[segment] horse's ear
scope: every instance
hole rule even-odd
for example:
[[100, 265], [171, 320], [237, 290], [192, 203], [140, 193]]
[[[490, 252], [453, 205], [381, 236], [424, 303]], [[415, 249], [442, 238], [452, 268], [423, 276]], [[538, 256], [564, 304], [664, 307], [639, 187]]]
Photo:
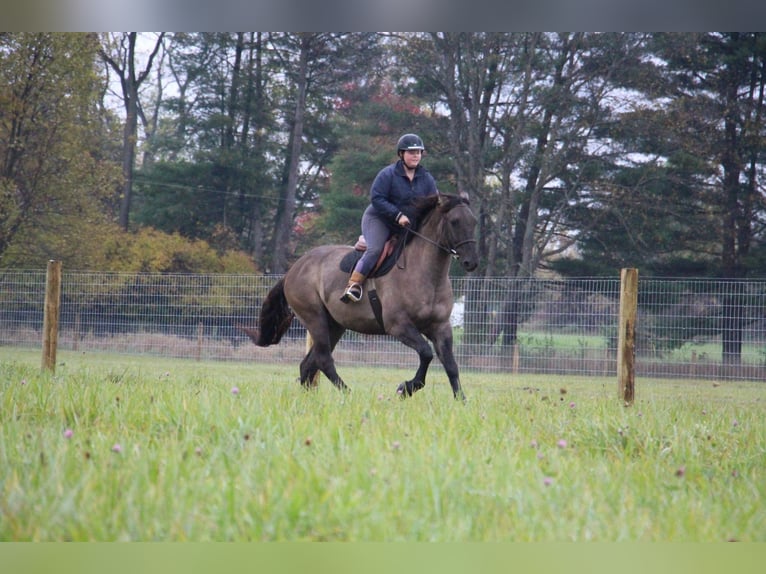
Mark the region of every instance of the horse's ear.
[[459, 192], [459, 197], [467, 203], [471, 202], [470, 201], [470, 197], [468, 193], [466, 191], [462, 190], [460, 191]]

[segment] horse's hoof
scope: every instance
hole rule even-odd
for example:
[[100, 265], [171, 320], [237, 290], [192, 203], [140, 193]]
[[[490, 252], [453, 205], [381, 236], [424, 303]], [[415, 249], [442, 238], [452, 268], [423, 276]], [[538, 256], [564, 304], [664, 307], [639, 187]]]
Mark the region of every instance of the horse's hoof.
[[408, 395], [406, 388], [406, 383], [401, 383], [397, 388], [396, 392], [397, 396], [401, 399], [405, 399], [409, 396]]

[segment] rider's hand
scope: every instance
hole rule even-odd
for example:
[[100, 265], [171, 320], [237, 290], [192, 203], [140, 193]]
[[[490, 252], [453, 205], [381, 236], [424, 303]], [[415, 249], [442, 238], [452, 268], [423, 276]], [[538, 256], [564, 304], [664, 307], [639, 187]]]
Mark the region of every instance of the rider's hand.
[[411, 222], [409, 218], [405, 214], [401, 214], [398, 219], [397, 221], [400, 226], [405, 227], [409, 226]]

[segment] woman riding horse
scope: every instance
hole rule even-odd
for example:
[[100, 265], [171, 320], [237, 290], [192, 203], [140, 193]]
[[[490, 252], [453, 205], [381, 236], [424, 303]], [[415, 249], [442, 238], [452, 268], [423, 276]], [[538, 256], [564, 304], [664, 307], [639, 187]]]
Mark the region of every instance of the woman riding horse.
[[363, 283], [374, 267], [384, 248], [385, 242], [392, 233], [397, 233], [412, 223], [412, 206], [416, 198], [439, 194], [433, 176], [420, 163], [425, 150], [423, 142], [418, 135], [409, 133], [400, 137], [397, 144], [397, 153], [399, 160], [395, 163], [385, 167], [377, 174], [370, 191], [371, 202], [363, 214], [361, 223], [362, 233], [367, 245], [366, 251], [356, 265], [341, 298], [343, 302], [359, 302], [363, 295]]
[[315, 375], [320, 371], [340, 390], [348, 389], [337, 372], [332, 353], [346, 330], [372, 335], [389, 335], [416, 351], [419, 361], [414, 377], [400, 384], [397, 391], [401, 397], [410, 396], [424, 387], [430, 362], [437, 355], [443, 365], [455, 398], [464, 398], [459, 378], [459, 370], [453, 352], [453, 336], [450, 318], [454, 300], [449, 274], [453, 258], [458, 258], [465, 271], [473, 271], [479, 265], [474, 233], [477, 222], [466, 197], [439, 193], [418, 199], [413, 204], [413, 221], [418, 221], [418, 230], [411, 229], [398, 261], [387, 273], [370, 278], [369, 304], [344, 304], [337, 297], [348, 277], [348, 268], [343, 265], [355, 248], [347, 245], [325, 245], [314, 247], [300, 257], [268, 293], [262, 303], [258, 329], [244, 329], [256, 345], [264, 347], [278, 344], [296, 316], [305, 327], [313, 343], [300, 365], [300, 383], [307, 388], [314, 385]]

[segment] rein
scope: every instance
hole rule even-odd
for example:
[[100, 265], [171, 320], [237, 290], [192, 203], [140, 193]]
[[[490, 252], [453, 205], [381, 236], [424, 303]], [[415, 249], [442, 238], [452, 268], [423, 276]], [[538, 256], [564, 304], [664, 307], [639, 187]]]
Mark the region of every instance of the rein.
[[[402, 241], [402, 246], [406, 245], [406, 234], [411, 233], [452, 256], [453, 258], [458, 259], [459, 257], [457, 249], [462, 246], [469, 243], [476, 243], [476, 240], [472, 238], [461, 241], [453, 247], [446, 246], [424, 235], [408, 226], [405, 229], [404, 235], [405, 233], [404, 241]], [[405, 269], [405, 264], [403, 260], [401, 265], [397, 264], [400, 269]]]
[[[458, 255], [457, 254], [456, 250], [443, 245], [420, 233], [409, 227], [407, 227], [405, 233], [410, 233], [423, 239], [427, 242], [448, 253], [454, 256]], [[462, 242], [457, 246], [463, 245], [463, 244], [475, 240], [467, 240]]]
[[408, 227], [407, 227], [405, 233], [411, 233], [425, 240], [425, 241], [450, 254], [456, 258], [458, 257], [457, 248], [469, 243], [476, 243], [476, 240], [472, 238], [464, 240], [460, 242], [451, 248], [444, 245]]

